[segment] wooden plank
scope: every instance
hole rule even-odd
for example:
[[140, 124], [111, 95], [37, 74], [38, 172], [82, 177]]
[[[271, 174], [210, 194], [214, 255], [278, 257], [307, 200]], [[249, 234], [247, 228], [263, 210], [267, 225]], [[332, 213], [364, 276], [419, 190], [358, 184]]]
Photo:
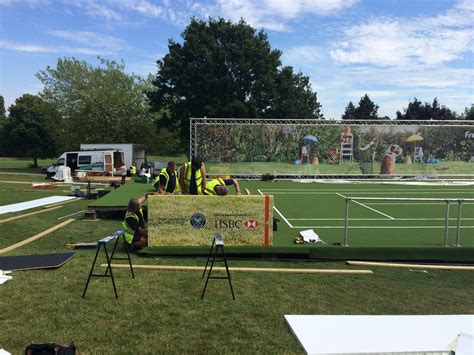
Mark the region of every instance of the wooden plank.
[[0, 180], [0, 183], [9, 184], [25, 184], [30, 185], [34, 184], [34, 182], [20, 181], [8, 181]]
[[20, 242], [3, 249], [0, 249], [0, 254], [3, 254], [10, 251], [32, 242], [53, 232], [61, 228], [74, 221], [76, 220], [74, 219], [69, 219], [65, 221], [40, 233], [37, 234]]
[[444, 265], [440, 265], [418, 264], [410, 264], [394, 263], [374, 262], [352, 261], [347, 261], [346, 264], [354, 266], [373, 266], [395, 268], [401, 268], [422, 269], [445, 270], [474, 270], [474, 266], [466, 266]]
[[1, 224], [15, 220], [20, 219], [34, 215], [47, 212], [63, 207], [64, 206], [56, 206], [51, 208], [37, 211], [28, 213], [21, 215], [16, 216], [0, 220], [0, 224]]
[[[313, 274], [317, 273], [340, 274], [374, 274], [371, 270], [328, 269], [307, 269], [285, 268], [264, 268], [242, 267], [229, 267], [229, 271], [252, 272], [263, 272], [286, 273], [298, 273]], [[134, 263], [133, 268], [144, 269], [178, 271], [199, 271], [201, 272], [205, 269], [201, 266], [188, 266], [166, 265], [135, 265]], [[112, 267], [117, 268], [129, 268], [129, 264], [112, 264]], [[213, 267], [213, 270], [220, 271], [225, 271], [225, 267]], [[106, 267], [108, 264], [102, 264], [101, 267]]]
[[245, 188], [245, 191], [247, 195], [252, 195], [248, 188]]

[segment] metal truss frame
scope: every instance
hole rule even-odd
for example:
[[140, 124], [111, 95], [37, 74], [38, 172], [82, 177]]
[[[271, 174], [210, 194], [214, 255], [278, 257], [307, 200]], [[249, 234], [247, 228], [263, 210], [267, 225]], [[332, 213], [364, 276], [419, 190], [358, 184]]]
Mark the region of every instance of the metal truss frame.
[[[295, 126], [345, 126], [349, 125], [354, 126], [438, 126], [465, 127], [474, 129], [474, 121], [466, 120], [448, 120], [444, 121], [434, 120], [345, 120], [300, 119], [263, 118], [205, 118], [190, 118], [190, 158], [196, 155], [199, 142], [197, 135], [197, 128], [199, 125], [218, 126], [233, 126], [238, 125], [259, 126], [264, 125]], [[239, 176], [243, 178], [257, 179], [262, 176], [252, 174], [247, 175]], [[279, 178], [286, 179], [297, 178], [297, 176], [291, 175], [283, 175]], [[316, 176], [299, 176], [299, 178], [324, 178], [320, 175]], [[336, 178], [335, 175], [329, 178]]]

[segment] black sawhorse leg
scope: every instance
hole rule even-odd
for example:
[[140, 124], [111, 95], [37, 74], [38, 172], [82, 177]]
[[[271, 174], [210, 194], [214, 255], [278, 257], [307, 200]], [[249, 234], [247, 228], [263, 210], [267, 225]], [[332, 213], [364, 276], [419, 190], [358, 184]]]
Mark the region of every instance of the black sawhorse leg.
[[[206, 264], [202, 277], [203, 278], [207, 270], [207, 267], [212, 256], [211, 263], [204, 288], [201, 297], [203, 300], [209, 279], [228, 279], [229, 284], [233, 299], [235, 300], [235, 297], [231, 280], [231, 276], [229, 270], [227, 261], [224, 250], [224, 244], [221, 238], [220, 234], [214, 236], [209, 255]], [[215, 261], [223, 261], [225, 265], [227, 276], [211, 276], [213, 268]]]
[[[126, 248], [127, 258], [118, 258], [114, 256], [118, 242], [122, 235], [124, 243], [126, 243], [124, 236], [121, 233], [120, 235], [114, 234], [113, 236], [107, 237], [103, 239], [98, 242], [97, 250], [92, 264], [86, 284], [83, 293], [82, 298], [84, 298], [89, 285], [90, 279], [93, 277], [106, 277], [111, 278], [114, 291], [116, 299], [118, 296], [116, 287], [111, 265], [112, 260], [128, 260], [129, 262], [132, 278], [134, 278], [134, 274], [128, 247]], [[104, 274], [94, 274], [94, 269], [101, 247], [103, 247], [105, 253], [107, 264], [106, 270]], [[115, 238], [115, 243], [111, 254], [109, 259], [109, 254], [107, 248], [107, 244]]]

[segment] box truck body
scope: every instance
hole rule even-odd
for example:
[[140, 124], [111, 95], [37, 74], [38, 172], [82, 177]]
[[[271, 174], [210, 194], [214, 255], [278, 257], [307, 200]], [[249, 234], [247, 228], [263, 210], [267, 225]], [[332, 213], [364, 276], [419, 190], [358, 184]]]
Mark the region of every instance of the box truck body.
[[124, 162], [128, 169], [134, 161], [138, 168], [146, 161], [146, 157], [145, 146], [141, 144], [134, 144], [128, 143], [130, 144], [81, 144], [80, 147], [81, 151], [84, 150], [121, 150], [124, 154]]

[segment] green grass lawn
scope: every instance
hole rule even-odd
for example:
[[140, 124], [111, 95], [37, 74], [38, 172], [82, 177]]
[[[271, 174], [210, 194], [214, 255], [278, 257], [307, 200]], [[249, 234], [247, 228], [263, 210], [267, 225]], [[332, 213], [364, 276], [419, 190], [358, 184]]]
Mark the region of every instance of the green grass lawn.
[[[199, 300], [203, 285], [200, 272], [135, 270], [136, 278], [132, 279], [127, 269], [115, 270], [119, 299], [114, 299], [111, 282], [105, 278], [92, 280], [85, 300], [81, 296], [95, 250], [77, 250], [75, 257], [57, 270], [37, 270], [13, 272], [13, 279], [0, 286], [0, 347], [15, 354], [21, 353], [30, 342], [75, 342], [80, 352], [88, 354], [147, 353], [304, 353], [284, 321], [284, 314], [470, 314], [474, 312], [474, 274], [470, 271], [445, 271], [411, 272], [406, 269], [372, 268], [374, 275], [350, 275], [243, 273], [232, 273], [236, 301], [232, 300], [226, 280], [211, 280], [204, 301]], [[64, 246], [69, 243], [96, 241], [120, 228], [120, 220], [83, 221], [79, 213], [76, 221], [38, 240], [4, 255], [23, 255], [71, 251]], [[78, 200], [53, 211], [6, 223], [0, 225], [0, 249], [13, 244], [60, 223], [66, 215], [83, 210], [89, 205], [89, 201]], [[327, 186], [328, 195], [296, 195], [274, 193], [277, 207], [288, 219], [300, 215], [310, 218], [334, 216], [330, 212], [339, 213], [339, 206], [326, 210], [327, 198], [333, 198], [336, 205], [341, 202]], [[259, 260], [230, 260], [230, 266], [321, 268], [352, 268], [341, 262], [283, 262]], [[58, 190], [36, 192], [15, 190], [29, 185], [0, 183], [1, 205], [57, 194]], [[140, 257], [133, 254], [132, 259], [135, 264], [205, 265], [205, 259]], [[243, 187], [248, 187], [256, 194], [258, 189], [265, 193], [275, 189], [314, 189], [313, 185], [284, 183], [242, 182]], [[392, 210], [385, 206], [373, 205], [385, 213], [403, 216], [405, 205]], [[424, 218], [430, 213], [425, 206], [418, 206], [416, 212]], [[361, 206], [354, 213], [354, 217], [365, 218], [366, 209]], [[283, 221], [279, 224], [282, 231], [296, 232]], [[355, 187], [352, 192], [362, 192], [366, 187]], [[297, 221], [309, 227], [314, 221]], [[420, 193], [420, 188], [413, 187], [411, 193]], [[21, 213], [0, 215], [2, 219]], [[359, 237], [354, 234], [350, 240], [356, 243]], [[327, 219], [326, 224], [339, 222]], [[324, 236], [329, 242], [334, 237]], [[340, 191], [345, 191], [348, 187], [342, 186]], [[9, 180], [18, 178], [10, 175]]]

